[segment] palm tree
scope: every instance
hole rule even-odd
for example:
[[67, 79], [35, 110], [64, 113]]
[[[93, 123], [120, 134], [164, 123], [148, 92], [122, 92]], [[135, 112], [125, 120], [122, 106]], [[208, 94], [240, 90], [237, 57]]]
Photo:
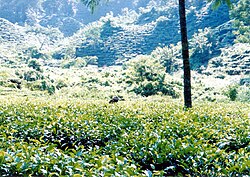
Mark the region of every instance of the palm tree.
[[[185, 0], [179, 0], [179, 13], [180, 23], [181, 33], [182, 51], [183, 61], [184, 79], [184, 104], [185, 108], [191, 108], [192, 106], [191, 87], [191, 74], [189, 58], [188, 42], [187, 33], [186, 21], [185, 6]], [[208, 0], [208, 2], [212, 2], [214, 8], [218, 8], [222, 3], [226, 3], [231, 9], [231, 0]]]
[[232, 3], [231, 0], [207, 0], [208, 2], [212, 2], [213, 3], [213, 7], [216, 9], [217, 8], [221, 5], [226, 3], [230, 9], [232, 7]]
[[185, 0], [179, 0], [179, 15], [180, 21], [181, 35], [182, 51], [183, 61], [184, 79], [184, 106], [187, 108], [191, 108], [192, 106], [191, 87], [191, 74], [189, 58], [188, 42], [187, 33], [186, 21], [185, 4]]
[[[179, 12], [180, 24], [181, 32], [182, 52], [183, 59], [184, 77], [184, 107], [187, 108], [191, 108], [192, 106], [191, 87], [191, 74], [189, 58], [188, 42], [187, 33], [186, 21], [185, 4], [185, 0], [179, 0]], [[86, 6], [90, 8], [91, 11], [93, 12], [96, 6], [99, 5], [100, 1], [101, 0], [81, 0]], [[208, 2], [212, 2], [214, 7], [214, 8], [218, 8], [221, 4], [226, 3], [230, 8], [231, 6], [231, 0], [207, 0]]]
[[99, 5], [101, 0], [81, 0], [82, 3], [89, 8], [90, 8], [91, 12], [93, 13], [96, 7]]

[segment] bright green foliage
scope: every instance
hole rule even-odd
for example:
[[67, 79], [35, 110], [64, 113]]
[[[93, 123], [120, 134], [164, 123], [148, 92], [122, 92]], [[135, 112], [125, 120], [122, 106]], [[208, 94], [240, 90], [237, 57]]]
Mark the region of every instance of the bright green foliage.
[[130, 176], [232, 176], [245, 176], [250, 173], [249, 164], [250, 153], [249, 124], [248, 114], [250, 105], [237, 103], [227, 104], [212, 103], [195, 105], [193, 109], [184, 111], [181, 105], [169, 100], [143, 100], [119, 102], [113, 106], [102, 101], [90, 101], [58, 99], [42, 99], [1, 97], [0, 112], [0, 176]]
[[231, 0], [207, 0], [208, 2], [212, 2], [213, 4], [213, 8], [217, 9], [215, 8], [217, 8], [223, 4], [227, 3], [226, 4], [231, 8], [232, 7], [232, 3]]
[[176, 97], [177, 95], [174, 90], [172, 86], [166, 82], [166, 76], [165, 69], [158, 59], [148, 56], [137, 56], [136, 58], [127, 62], [125, 67], [126, 69], [126, 74], [127, 80], [126, 82], [131, 86], [133, 91], [138, 94], [145, 96], [155, 95], [159, 92], [163, 93], [164, 94]]
[[230, 85], [225, 92], [225, 94], [231, 101], [235, 101], [237, 97], [238, 91], [237, 90], [239, 86], [237, 85]]
[[41, 65], [37, 60], [33, 59], [29, 61], [28, 66], [29, 67], [35, 69], [37, 71], [42, 72]]
[[94, 12], [95, 8], [99, 5], [101, 0], [81, 0], [81, 1], [85, 6], [89, 7], [92, 13]]
[[248, 0], [240, 0], [234, 7], [230, 12], [231, 13], [231, 17], [233, 20], [234, 25], [236, 28], [236, 30], [234, 32], [236, 36], [236, 38], [235, 42], [248, 43], [250, 43], [250, 12], [250, 1]]

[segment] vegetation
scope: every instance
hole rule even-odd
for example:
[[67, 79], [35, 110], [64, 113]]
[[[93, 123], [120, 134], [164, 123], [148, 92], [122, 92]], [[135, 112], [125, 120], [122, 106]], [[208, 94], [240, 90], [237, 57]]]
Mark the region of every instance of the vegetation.
[[[189, 40], [184, 40], [184, 47], [190, 51], [193, 108], [183, 109], [182, 105], [184, 93], [182, 80], [186, 77], [183, 73], [182, 45], [178, 29], [178, 3], [174, 0], [162, 2], [158, 4], [151, 0], [133, 1], [134, 6], [141, 3], [146, 5], [137, 10], [123, 9], [121, 15], [107, 14], [97, 21], [86, 26], [79, 23], [79, 2], [64, 0], [36, 0], [32, 3], [22, 0], [11, 0], [0, 5], [0, 15], [7, 14], [9, 18], [0, 18], [0, 162], [0, 176], [112, 176], [245, 176], [249, 175], [250, 144], [249, 123], [250, 109], [250, 45], [248, 39], [249, 3], [245, 0], [240, 0], [233, 4], [228, 0], [208, 0], [216, 7], [224, 3], [234, 8], [221, 7], [216, 11], [211, 11], [210, 5], [200, 1], [189, 1], [186, 5], [186, 14], [189, 25]], [[92, 10], [100, 1], [84, 0], [85, 4], [90, 6]], [[21, 9], [14, 20], [13, 12]], [[10, 19], [19, 24], [12, 23], [5, 19]], [[185, 59], [188, 60], [188, 55], [184, 51]]]
[[208, 2], [212, 2], [213, 3], [213, 7], [216, 8], [217, 8], [223, 4], [224, 3], [226, 3], [230, 8], [232, 5], [232, 0], [208, 0]]
[[238, 92], [237, 89], [238, 86], [236, 85], [230, 85], [225, 93], [226, 96], [230, 98], [231, 101], [235, 101], [237, 97]]
[[222, 104], [201, 103], [188, 111], [183, 111], [182, 106], [171, 100], [153, 99], [143, 99], [131, 101], [119, 102], [113, 106], [102, 100], [84, 101], [80, 99], [32, 98], [1, 97], [2, 102], [0, 108], [1, 131], [0, 158], [0, 176], [26, 176], [30, 175], [59, 176], [65, 175], [70, 176], [113, 176], [164, 176], [168, 175], [189, 176], [243, 176], [249, 174], [249, 130], [245, 127], [249, 127], [248, 112], [249, 104], [234, 103]]
[[145, 96], [155, 95], [160, 93], [171, 96], [175, 98], [179, 96], [178, 95], [176, 91], [174, 90], [174, 86], [171, 85], [172, 80], [168, 80], [166, 79], [171, 79], [171, 77], [166, 77], [165, 69], [161, 64], [159, 60], [152, 58], [149, 56], [137, 56], [135, 59], [131, 60], [125, 65], [126, 71], [126, 81], [135, 93], [140, 95]]
[[214, 56], [215, 56], [216, 51], [214, 51], [215, 47], [216, 44], [217, 46], [217, 42], [215, 38], [212, 30], [208, 28], [203, 29], [205, 30], [198, 30], [198, 32], [194, 34], [192, 38], [190, 40], [190, 49], [191, 57], [190, 55], [191, 64], [191, 68], [193, 69], [197, 69], [201, 67], [202, 66], [207, 66], [208, 63], [210, 59]]
[[229, 12], [231, 12], [231, 16], [234, 20], [233, 22], [236, 29], [234, 32], [236, 36], [236, 38], [235, 42], [246, 43], [250, 43], [250, 14], [248, 13], [250, 9], [250, 2], [246, 0], [239, 0], [232, 10]]

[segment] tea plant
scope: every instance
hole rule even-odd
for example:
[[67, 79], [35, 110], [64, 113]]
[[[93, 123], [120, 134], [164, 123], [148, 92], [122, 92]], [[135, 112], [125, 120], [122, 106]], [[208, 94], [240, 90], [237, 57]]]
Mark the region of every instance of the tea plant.
[[184, 111], [181, 105], [172, 100], [163, 99], [144, 99], [118, 102], [117, 104], [110, 104], [102, 100], [87, 100], [59, 98], [34, 98], [30, 97], [24, 98], [2, 97], [0, 107], [0, 176], [72, 176], [76, 177], [81, 176], [189, 176], [244, 176], [250, 173], [249, 165], [250, 153], [250, 125], [248, 116], [250, 104], [237, 103], [201, 103], [192, 109]]

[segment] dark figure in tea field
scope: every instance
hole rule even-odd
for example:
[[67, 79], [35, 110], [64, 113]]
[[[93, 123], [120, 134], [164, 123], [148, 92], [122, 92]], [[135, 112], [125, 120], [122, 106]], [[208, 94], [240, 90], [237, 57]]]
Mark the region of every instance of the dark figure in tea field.
[[17, 79], [9, 79], [8, 81], [12, 83], [17, 84], [16, 87], [19, 89], [21, 89], [21, 81]]
[[111, 103], [115, 103], [119, 101], [119, 97], [115, 96], [108, 102]]

